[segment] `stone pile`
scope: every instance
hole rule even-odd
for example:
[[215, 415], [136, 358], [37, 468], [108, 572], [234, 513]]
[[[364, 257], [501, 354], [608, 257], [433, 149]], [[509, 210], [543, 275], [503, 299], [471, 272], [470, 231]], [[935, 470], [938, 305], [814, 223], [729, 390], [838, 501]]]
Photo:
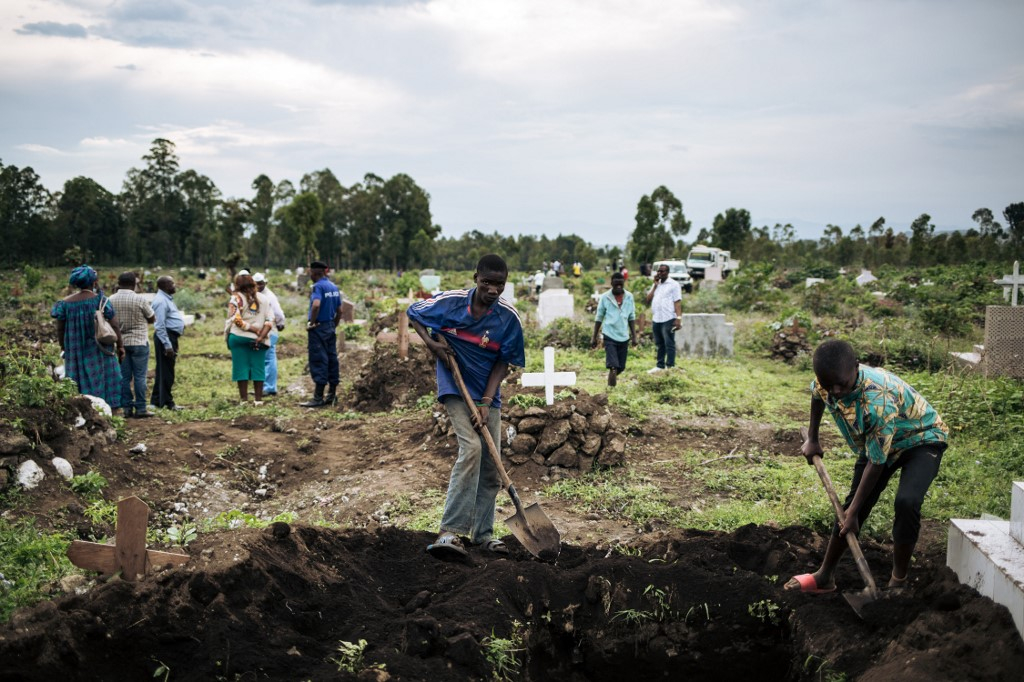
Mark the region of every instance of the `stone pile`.
[[791, 324], [783, 326], [774, 332], [771, 347], [771, 354], [773, 359], [780, 359], [791, 363], [798, 355], [812, 352], [808, 338], [808, 330], [802, 327], [799, 323], [795, 321]]
[[[626, 441], [626, 422], [610, 413], [606, 394], [590, 395], [579, 389], [574, 398], [560, 400], [549, 406], [536, 406], [525, 408], [506, 404], [502, 411], [502, 454], [514, 465], [523, 465], [528, 462], [547, 467], [553, 478], [559, 478], [569, 471], [588, 471], [595, 466], [606, 467], [621, 465], [624, 460]], [[455, 436], [446, 412], [440, 410], [434, 413], [434, 433], [438, 436]]]

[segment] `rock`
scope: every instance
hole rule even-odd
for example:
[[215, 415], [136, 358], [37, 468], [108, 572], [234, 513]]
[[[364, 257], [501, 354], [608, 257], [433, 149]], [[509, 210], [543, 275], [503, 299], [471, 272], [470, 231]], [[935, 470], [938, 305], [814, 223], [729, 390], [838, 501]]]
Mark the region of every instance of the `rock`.
[[545, 428], [538, 442], [536, 451], [543, 455], [547, 455], [552, 452], [564, 443], [568, 437], [571, 429], [569, 422], [565, 420], [561, 420], [551, 424]]
[[130, 453], [135, 454], [142, 454], [148, 451], [147, 445], [144, 443], [138, 443], [129, 450]]
[[54, 457], [50, 462], [59, 475], [65, 480], [70, 480], [74, 475], [73, 469], [70, 463], [66, 459], [59, 457]]
[[583, 454], [589, 457], [595, 456], [600, 450], [603, 442], [601, 436], [595, 433], [587, 435], [581, 447], [581, 450]]
[[605, 438], [604, 446], [597, 460], [599, 465], [604, 466], [615, 466], [621, 464], [624, 459], [626, 439], [623, 434], [615, 433]]
[[78, 574], [71, 574], [63, 578], [59, 581], [61, 590], [67, 594], [79, 594], [84, 593], [88, 580], [84, 575]]
[[430, 615], [411, 619], [405, 623], [402, 636], [402, 649], [406, 654], [424, 657], [428, 656], [436, 645], [440, 643], [440, 623]]
[[18, 469], [18, 481], [21, 486], [30, 490], [36, 488], [45, 477], [44, 471], [31, 459], [22, 463]]
[[446, 657], [456, 663], [467, 667], [474, 668], [480, 666], [483, 661], [483, 656], [479, 645], [473, 636], [469, 632], [464, 632], [447, 639], [445, 653]]
[[531, 459], [531, 453], [523, 453], [521, 454], [514, 454], [509, 456], [508, 458], [511, 463], [515, 465], [520, 465], [524, 464]]
[[109, 417], [112, 416], [112, 411], [110, 405], [104, 400], [96, 396], [86, 394], [84, 397], [88, 399], [91, 402], [94, 409], [97, 413], [101, 413]]
[[500, 431], [501, 433], [505, 434], [505, 440], [506, 444], [511, 444], [517, 433], [516, 428], [506, 421], [502, 421]]
[[425, 608], [431, 602], [431, 593], [427, 590], [423, 590], [416, 594], [404, 607], [405, 613], [411, 613], [422, 608]]
[[517, 426], [519, 433], [536, 433], [541, 431], [547, 426], [547, 420], [535, 417], [524, 417]]
[[[513, 421], [517, 421], [522, 418], [525, 414], [525, 409], [517, 405], [512, 405], [508, 410], [503, 410], [508, 419]], [[504, 401], [503, 406], [504, 408]]]
[[594, 462], [594, 457], [579, 456], [578, 467], [581, 472], [588, 472], [592, 470]]
[[547, 420], [548, 416], [548, 412], [544, 408], [533, 406], [534, 407], [527, 408], [524, 414], [524, 417], [530, 417], [541, 418]]
[[41, 458], [48, 459], [52, 459], [55, 453], [51, 447], [45, 442], [42, 442], [37, 445], [36, 452], [37, 456]]
[[564, 468], [575, 468], [578, 464], [578, 457], [575, 448], [567, 444], [556, 449], [547, 459], [545, 463], [549, 466], [556, 466]]
[[598, 394], [591, 397], [595, 404], [602, 407], [607, 406], [608, 402], [608, 398], [607, 394]]
[[537, 439], [533, 436], [525, 433], [519, 433], [514, 438], [510, 446], [512, 453], [519, 455], [532, 453], [536, 447], [537, 443]]
[[549, 416], [554, 419], [567, 419], [573, 412], [573, 403], [566, 401], [560, 401], [549, 407], [548, 412]]
[[545, 459], [544, 455], [538, 453], [534, 453], [534, 454], [530, 456], [530, 460], [534, 463], [543, 466], [545, 463]]
[[582, 414], [574, 413], [569, 416], [569, 421], [571, 428], [574, 433], [583, 433], [587, 430], [588, 424], [586, 419]]
[[10, 472], [4, 468], [0, 468], [0, 490], [2, 490], [8, 486], [10, 482]]
[[32, 441], [22, 433], [18, 432], [5, 431], [0, 434], [0, 455], [15, 455], [32, 450]]
[[592, 415], [589, 421], [589, 430], [594, 433], [603, 434], [608, 428], [611, 418], [609, 414], [605, 412]]
[[291, 530], [290, 525], [284, 522], [279, 521], [271, 524], [268, 528], [269, 533], [275, 540], [282, 540], [290, 534]]

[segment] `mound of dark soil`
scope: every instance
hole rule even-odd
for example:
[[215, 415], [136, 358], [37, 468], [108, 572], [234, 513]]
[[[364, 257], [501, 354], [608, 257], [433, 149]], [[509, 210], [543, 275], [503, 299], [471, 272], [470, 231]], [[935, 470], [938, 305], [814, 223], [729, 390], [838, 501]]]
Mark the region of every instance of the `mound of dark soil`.
[[351, 409], [366, 412], [377, 412], [414, 404], [421, 396], [431, 394], [436, 390], [435, 371], [435, 362], [430, 352], [425, 346], [418, 344], [409, 344], [409, 357], [405, 360], [399, 359], [396, 344], [375, 343], [371, 357], [364, 364], [358, 377], [354, 382], [348, 404]]
[[[804, 570], [816, 559], [823, 540], [803, 527], [778, 530], [749, 526], [734, 533], [672, 532], [633, 549], [633, 556], [565, 545], [556, 564], [536, 562], [510, 538], [513, 553], [505, 560], [472, 550], [465, 563], [441, 563], [423, 552], [429, 535], [397, 530], [345, 532], [277, 524], [265, 530], [205, 535], [191, 546], [192, 564], [159, 572], [134, 585], [114, 579], [86, 593], [20, 611], [0, 631], [0, 680], [150, 679], [161, 664], [174, 680], [239, 679], [353, 679], [333, 662], [340, 642], [367, 642], [360, 679], [451, 680], [490, 679], [494, 666], [484, 653], [494, 638], [522, 641], [514, 647], [523, 680], [721, 679], [808, 680], [844, 673], [851, 679], [952, 679], [1017, 680], [1024, 665], [1024, 648], [1007, 611], [958, 583], [941, 561], [926, 557], [915, 566], [908, 592], [875, 604], [864, 621], [857, 617], [839, 594], [812, 596], [783, 592], [774, 578]], [[845, 562], [838, 578], [847, 587], [858, 587], [853, 562]], [[867, 547], [872, 566], [885, 565], [880, 548]]]

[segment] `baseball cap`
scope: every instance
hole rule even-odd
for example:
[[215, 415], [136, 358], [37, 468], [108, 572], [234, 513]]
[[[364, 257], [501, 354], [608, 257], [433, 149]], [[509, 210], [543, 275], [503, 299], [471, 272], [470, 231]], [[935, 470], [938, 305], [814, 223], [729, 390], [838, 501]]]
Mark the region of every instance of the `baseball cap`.
[[257, 283], [266, 282], [266, 278], [263, 272], [258, 272], [253, 275], [253, 280]]

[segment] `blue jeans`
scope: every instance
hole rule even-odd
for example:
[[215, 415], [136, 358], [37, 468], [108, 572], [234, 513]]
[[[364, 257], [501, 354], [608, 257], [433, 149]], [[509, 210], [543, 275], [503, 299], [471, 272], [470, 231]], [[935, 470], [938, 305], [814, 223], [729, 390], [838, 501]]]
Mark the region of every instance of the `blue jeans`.
[[[448, 532], [468, 536], [471, 543], [478, 544], [492, 539], [496, 496], [502, 485], [497, 469], [480, 434], [473, 427], [468, 408], [460, 396], [444, 396], [444, 404], [455, 431], [459, 447], [457, 459], [452, 469], [440, 528], [441, 532]], [[500, 409], [490, 409], [487, 426], [500, 456]]]
[[[120, 365], [122, 378], [121, 385], [121, 404], [127, 416], [133, 413], [142, 414], [146, 412], [146, 385], [149, 345], [125, 346], [125, 355]], [[134, 400], [132, 393], [134, 383]]]
[[663, 322], [652, 322], [652, 330], [657, 352], [657, 367], [661, 368], [674, 367], [676, 351], [674, 335], [674, 326], [675, 320], [670, 320]]
[[266, 351], [265, 364], [264, 394], [277, 392], [277, 363], [276, 346], [280, 335], [275, 331], [270, 334], [269, 339], [270, 348]]

